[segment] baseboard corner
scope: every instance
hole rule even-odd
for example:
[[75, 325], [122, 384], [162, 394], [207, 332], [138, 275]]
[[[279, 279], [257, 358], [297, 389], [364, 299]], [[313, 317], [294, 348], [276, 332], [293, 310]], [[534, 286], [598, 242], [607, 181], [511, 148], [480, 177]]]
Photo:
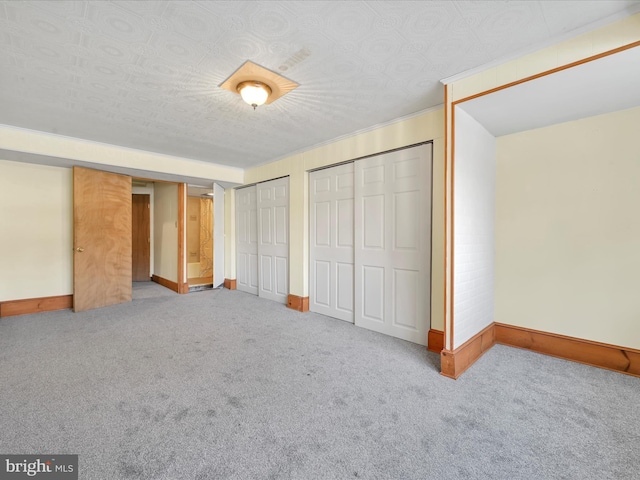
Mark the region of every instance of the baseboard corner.
[[444, 348], [444, 332], [440, 330], [430, 329], [428, 333], [427, 346], [427, 350], [436, 353], [441, 353]]
[[177, 293], [182, 293], [177, 283], [158, 276], [158, 275], [153, 274], [152, 277], [152, 281], [161, 285]]
[[443, 349], [441, 352], [441, 374], [452, 379], [457, 379], [483, 355], [487, 351], [496, 344], [495, 335], [495, 327], [493, 322], [481, 331], [456, 349], [452, 351]]
[[237, 288], [237, 280], [235, 279], [229, 279], [225, 278], [224, 281], [224, 288], [231, 290], [236, 290]]
[[309, 297], [302, 297], [295, 295], [289, 294], [287, 301], [287, 308], [289, 308], [301, 312], [305, 312], [309, 311]]

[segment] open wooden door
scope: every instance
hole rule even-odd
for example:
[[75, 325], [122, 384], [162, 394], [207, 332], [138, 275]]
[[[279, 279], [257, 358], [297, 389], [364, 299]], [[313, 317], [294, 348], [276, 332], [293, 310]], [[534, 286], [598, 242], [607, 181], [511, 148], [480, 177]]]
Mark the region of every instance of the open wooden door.
[[130, 177], [78, 167], [73, 167], [74, 252], [74, 311], [78, 312], [95, 308], [132, 301], [132, 198]]

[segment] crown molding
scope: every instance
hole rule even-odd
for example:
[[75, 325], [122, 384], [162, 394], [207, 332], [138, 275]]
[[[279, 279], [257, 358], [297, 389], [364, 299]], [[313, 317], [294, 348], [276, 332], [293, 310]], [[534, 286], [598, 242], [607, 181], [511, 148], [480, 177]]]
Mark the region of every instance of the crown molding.
[[279, 157], [267, 161], [252, 167], [248, 167], [246, 170], [263, 166], [272, 163], [300, 154], [307, 152], [335, 143], [379, 129], [383, 128], [421, 116], [431, 112], [437, 111], [444, 108], [444, 104], [440, 104], [385, 122], [377, 124], [325, 141], [297, 150], [288, 153]]

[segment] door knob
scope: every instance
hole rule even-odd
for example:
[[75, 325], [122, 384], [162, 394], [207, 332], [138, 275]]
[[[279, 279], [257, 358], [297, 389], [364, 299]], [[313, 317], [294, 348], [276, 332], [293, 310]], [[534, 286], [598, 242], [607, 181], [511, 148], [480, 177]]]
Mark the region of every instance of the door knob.
[[84, 248], [80, 247], [77, 247], [75, 250], [80, 253], [84, 251]]

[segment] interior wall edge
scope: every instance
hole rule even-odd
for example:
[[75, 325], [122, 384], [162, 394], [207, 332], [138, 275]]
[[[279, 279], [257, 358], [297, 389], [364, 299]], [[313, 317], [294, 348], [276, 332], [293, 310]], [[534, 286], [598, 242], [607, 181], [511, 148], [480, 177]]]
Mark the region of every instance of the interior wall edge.
[[494, 346], [496, 342], [495, 337], [495, 327], [493, 322], [480, 332], [458, 347], [454, 350], [442, 350], [441, 355], [441, 374], [452, 379], [457, 379], [475, 363], [483, 354]]

